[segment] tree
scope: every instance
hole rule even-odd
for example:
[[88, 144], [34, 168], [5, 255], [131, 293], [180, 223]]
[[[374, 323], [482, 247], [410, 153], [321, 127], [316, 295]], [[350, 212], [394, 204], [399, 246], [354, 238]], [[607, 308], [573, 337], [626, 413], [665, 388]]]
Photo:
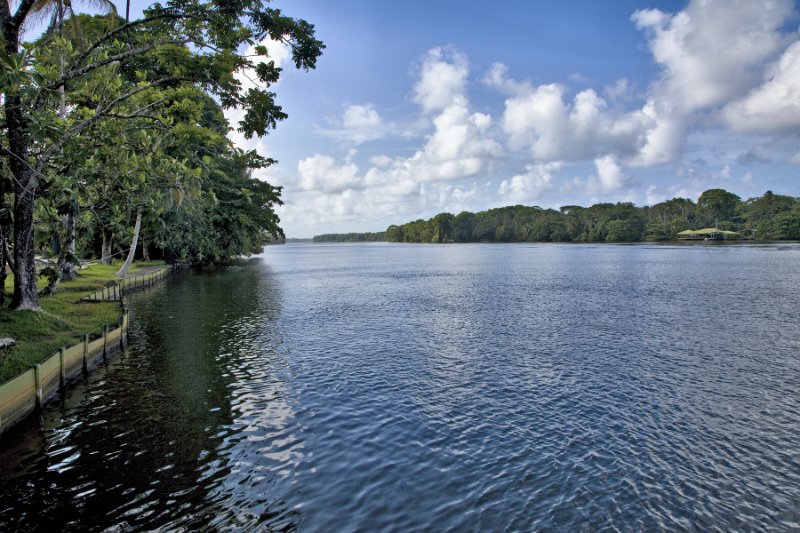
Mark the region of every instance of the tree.
[[691, 200], [682, 198], [675, 198], [646, 208], [646, 220], [645, 239], [650, 240], [665, 240], [674, 239], [677, 233], [684, 230], [693, 228], [695, 223], [696, 205]]
[[[269, 88], [280, 77], [280, 70], [270, 58], [267, 48], [256, 43], [268, 37], [288, 44], [292, 50], [292, 58], [296, 68], [313, 69], [325, 46], [314, 37], [314, 27], [305, 21], [286, 17], [277, 9], [268, 8], [263, 0], [186, 0], [165, 5], [156, 4], [146, 11], [142, 19], [122, 23], [92, 42], [81, 52], [60, 41], [59, 46], [66, 46], [64, 69], [35, 70], [35, 48], [23, 45], [20, 29], [33, 14], [35, 0], [20, 0], [14, 12], [10, 3], [0, 1], [0, 29], [3, 47], [0, 57], [0, 86], [4, 95], [3, 154], [14, 181], [14, 259], [16, 270], [12, 308], [39, 310], [33, 240], [33, 215], [39, 181], [47, 167], [68, 141], [99, 121], [124, 119], [148, 114], [148, 108], [139, 108], [121, 117], [118, 113], [120, 106], [135, 96], [160, 87], [192, 83], [215, 95], [223, 108], [243, 107], [246, 113], [238, 128], [247, 137], [264, 135], [286, 117]], [[61, 121], [55, 112], [60, 90], [67, 92], [83, 78], [104, 69], [112, 69], [122, 66], [124, 73], [134, 78], [134, 87], [114, 98], [102, 102], [80, 120]], [[234, 73], [248, 71], [259, 86], [245, 89]], [[240, 54], [239, 49], [246, 44], [253, 45], [251, 55]], [[141, 36], [137, 42], [120, 38], [133, 32]], [[160, 68], [136, 68], [141, 65]]]
[[776, 236], [783, 233], [776, 222], [779, 214], [792, 210], [798, 203], [797, 199], [789, 196], [775, 194], [771, 191], [767, 191], [763, 196], [749, 199], [739, 206], [747, 225], [747, 229], [752, 230], [755, 236], [762, 238], [777, 238]]
[[387, 229], [385, 233], [387, 242], [403, 242], [403, 231], [401, 227], [396, 225], [390, 225]]
[[721, 221], [728, 221], [733, 219], [736, 215], [737, 208], [741, 200], [739, 196], [722, 189], [711, 189], [702, 193], [698, 200], [697, 205], [703, 217], [705, 223], [717, 227], [721, 226]]
[[431, 223], [433, 231], [432, 242], [440, 243], [453, 242], [452, 229], [453, 222], [455, 217], [449, 213], [440, 213], [432, 219]]

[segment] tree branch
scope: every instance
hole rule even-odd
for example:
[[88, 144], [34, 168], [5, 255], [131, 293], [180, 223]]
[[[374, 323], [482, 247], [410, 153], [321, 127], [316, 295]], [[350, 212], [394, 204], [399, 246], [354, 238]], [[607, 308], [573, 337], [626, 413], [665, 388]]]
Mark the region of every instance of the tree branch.
[[181, 80], [181, 78], [164, 78], [155, 81], [143, 86], [138, 87], [122, 95], [101, 108], [98, 108], [93, 116], [73, 126], [63, 134], [60, 140], [49, 147], [39, 156], [35, 169], [40, 172], [48, 160], [53, 154], [61, 149], [68, 140], [96, 121], [109, 115], [110, 111], [120, 103], [140, 93], [158, 86], [175, 81]]
[[47, 90], [53, 90], [64, 84], [71, 79], [78, 77], [108, 64], [125, 59], [129, 57], [145, 53], [155, 48], [169, 44], [187, 44], [191, 40], [185, 39], [175, 40], [166, 40], [158, 41], [142, 47], [111, 56], [100, 61], [70, 71], [66, 73], [60, 78], [42, 87]]
[[16, 12], [12, 17], [10, 22], [18, 28], [20, 28], [30, 12], [36, 1], [37, 0], [22, 0]]
[[[149, 45], [115, 55], [81, 68], [72, 70], [66, 73], [56, 80], [41, 87], [33, 106], [34, 109], [40, 110], [44, 100], [46, 91], [51, 91], [56, 89], [63, 85], [68, 81], [72, 79], [88, 73], [105, 65], [136, 55], [145, 53], [153, 49], [166, 44], [186, 44], [189, 40], [166, 40], [153, 43]], [[6, 0], [0, 0], [1, 2]]]
[[154, 16], [129, 22], [114, 29], [108, 32], [84, 51], [77, 59], [76, 64], [80, 64], [95, 50], [102, 44], [120, 33], [140, 25], [165, 19], [194, 18], [187, 15], [182, 15], [174, 13], [161, 13], [161, 14]]

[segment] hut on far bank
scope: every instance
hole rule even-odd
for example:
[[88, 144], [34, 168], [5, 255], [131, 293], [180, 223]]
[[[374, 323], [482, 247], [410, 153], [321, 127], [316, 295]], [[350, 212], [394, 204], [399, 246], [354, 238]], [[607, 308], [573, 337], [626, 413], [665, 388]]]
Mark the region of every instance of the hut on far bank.
[[685, 230], [678, 233], [677, 236], [679, 240], [701, 240], [706, 241], [711, 240], [715, 241], [737, 239], [741, 238], [742, 236], [739, 232], [723, 230], [716, 228], [704, 228], [697, 230]]

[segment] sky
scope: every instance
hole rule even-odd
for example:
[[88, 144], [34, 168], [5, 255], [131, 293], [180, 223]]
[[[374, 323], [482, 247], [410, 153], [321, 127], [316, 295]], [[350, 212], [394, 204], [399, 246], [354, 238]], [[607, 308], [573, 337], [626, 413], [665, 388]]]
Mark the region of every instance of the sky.
[[[278, 210], [287, 237], [302, 238], [324, 233], [382, 231], [388, 226], [447, 212], [476, 211], [516, 204], [552, 207], [624, 201], [643, 206], [680, 196], [696, 200], [705, 189], [722, 188], [748, 199], [766, 191], [800, 197], [800, 16], [797, 3], [789, 0], [610, 1], [478, 0], [276, 0], [271, 4], [290, 16], [311, 21], [326, 47], [315, 71], [295, 71], [287, 51], [274, 43], [268, 49], [285, 71], [274, 89], [289, 118], [265, 138], [248, 140], [232, 131], [230, 138], [239, 146], [280, 161], [255, 175], [283, 188], [284, 205]], [[234, 124], [242, 114], [230, 109], [228, 119]]]

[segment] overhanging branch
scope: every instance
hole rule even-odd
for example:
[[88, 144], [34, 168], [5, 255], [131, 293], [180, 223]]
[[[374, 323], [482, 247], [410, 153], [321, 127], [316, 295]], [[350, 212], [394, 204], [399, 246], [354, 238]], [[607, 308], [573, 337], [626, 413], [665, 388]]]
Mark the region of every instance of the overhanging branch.
[[105, 42], [109, 40], [118, 34], [133, 28], [137, 26], [160, 20], [167, 19], [194, 18], [188, 15], [182, 15], [175, 13], [161, 13], [161, 14], [129, 22], [114, 29], [108, 32], [86, 49], [77, 59], [76, 64], [82, 63], [92, 52], [98, 48]]
[[181, 80], [181, 78], [164, 78], [136, 88], [120, 96], [101, 108], [98, 108], [93, 116], [76, 124], [66, 131], [60, 140], [49, 147], [41, 154], [35, 168], [37, 171], [41, 171], [47, 161], [53, 154], [61, 149], [68, 140], [98, 120], [107, 116], [119, 104], [140, 93], [161, 85]]
[[142, 47], [114, 55], [86, 66], [74, 69], [64, 74], [61, 78], [43, 86], [47, 90], [54, 90], [63, 85], [70, 80], [88, 73], [96, 69], [114, 62], [119, 61], [137, 55], [145, 53], [158, 47], [170, 44], [175, 44], [179, 45], [189, 43], [190, 39], [176, 39], [172, 40], [166, 40], [158, 41]]

